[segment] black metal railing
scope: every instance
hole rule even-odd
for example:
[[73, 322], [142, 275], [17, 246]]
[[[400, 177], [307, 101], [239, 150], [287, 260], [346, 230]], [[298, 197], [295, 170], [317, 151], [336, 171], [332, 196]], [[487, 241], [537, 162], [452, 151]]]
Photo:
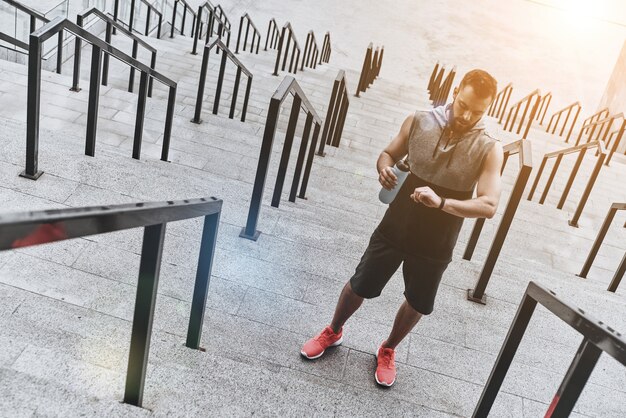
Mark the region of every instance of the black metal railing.
[[373, 52], [373, 43], [370, 42], [366, 51], [362, 69], [356, 91], [355, 96], [360, 97], [360, 92], [365, 92], [378, 76], [382, 65], [382, 61], [384, 53], [384, 46], [378, 47]]
[[[156, 30], [157, 32], [156, 37], [160, 39], [163, 20], [162, 14], [159, 10], [146, 0], [130, 0], [130, 12], [128, 22], [124, 22], [120, 17], [120, 0], [115, 0], [114, 4], [113, 13], [114, 20], [122, 24], [128, 28], [128, 30], [143, 34], [144, 36], [148, 36]], [[146, 9], [146, 18], [145, 27], [138, 29], [135, 22], [137, 7], [138, 6], [141, 11], [142, 4]], [[157, 16], [158, 23], [155, 28], [150, 26], [153, 14]]]
[[0, 215], [0, 251], [39, 245], [59, 241], [143, 227], [144, 232], [136, 295], [124, 396], [124, 402], [138, 406], [142, 406], [154, 314], [161, 264], [166, 225], [170, 222], [200, 217], [205, 217], [187, 335], [186, 347], [199, 350], [206, 303], [216, 243], [222, 201], [212, 197], [180, 201], [153, 202], [119, 205], [61, 209]]
[[[565, 141], [567, 144], [577, 121], [577, 119], [582, 108], [579, 102], [577, 101], [554, 113], [551, 117], [548, 125], [545, 131], [553, 134], [555, 133], [557, 129], [562, 115], [566, 113], [564, 121], [560, 131], [557, 135], [562, 136], [566, 128], [571, 115], [573, 109], [576, 108], [576, 110], [566, 137]], [[553, 130], [550, 132], [550, 128]]]
[[334, 147], [339, 147], [342, 135], [346, 117], [349, 106], [349, 97], [345, 74], [345, 70], [340, 70], [334, 81], [331, 96], [330, 98], [319, 148], [317, 155], [325, 157], [324, 149], [325, 145], [330, 145]]
[[440, 71], [439, 67], [440, 67], [439, 61], [437, 61], [431, 73], [427, 87], [428, 94], [429, 93], [430, 93], [434, 87], [435, 83], [435, 81], [437, 78]]
[[330, 33], [328, 32], [327, 31], [324, 37], [322, 49], [320, 56], [319, 64], [328, 63], [330, 59], [330, 57], [332, 50], [331, 46]]
[[[519, 109], [525, 104], [523, 113], [519, 121], [516, 134], [519, 134], [526, 123], [526, 126], [522, 137], [526, 139], [529, 131], [535, 118], [541, 98], [541, 94], [538, 88], [510, 107], [503, 130], [513, 132], [516, 123], [518, 119]], [[528, 112], [530, 108], [530, 116], [526, 118]], [[535, 101], [533, 105], [532, 102], [534, 97]]]
[[[622, 123], [618, 129], [610, 133], [608, 137], [605, 142], [607, 148], [611, 150], [604, 165], [608, 165], [613, 155], [618, 149], [625, 132], [626, 128], [626, 120], [621, 122]], [[624, 155], [626, 155], [626, 148], [624, 151]], [[615, 139], [615, 142], [612, 140]]]
[[[197, 56], [197, 46], [199, 39], [205, 37], [204, 43], [206, 44], [210, 43], [211, 39], [216, 34], [220, 40], [227, 32], [227, 39], [226, 44], [229, 48], [231, 38], [230, 23], [224, 13], [220, 5], [214, 6], [210, 1], [206, 1], [198, 7], [194, 39], [193, 41], [192, 54]], [[203, 21], [203, 17], [206, 11], [206, 35], [204, 30], [205, 24]], [[220, 49], [215, 49], [218, 54]]]
[[42, 43], [59, 32], [67, 31], [91, 44], [92, 48], [91, 66], [86, 133], [85, 155], [94, 156], [95, 151], [100, 83], [101, 85], [102, 55], [108, 54], [122, 62], [137, 69], [141, 72], [133, 148], [133, 158], [139, 159], [140, 155], [148, 87], [148, 79], [152, 77], [169, 87], [168, 101], [165, 122], [161, 159], [167, 162], [173, 119], [177, 84], [173, 81], [107, 43], [69, 20], [58, 17], [34, 32], [30, 34], [28, 68], [26, 163], [25, 171], [20, 176], [35, 180], [39, 178], [43, 172], [38, 170], [38, 154], [41, 86], [41, 63]]
[[268, 24], [268, 28], [266, 40], [264, 50], [267, 51], [268, 47], [273, 49], [277, 49], [280, 38], [280, 30], [274, 18], [272, 18]]
[[476, 418], [487, 417], [496, 398], [538, 303], [582, 335], [583, 339], [547, 412], [546, 417], [569, 417], [580, 394], [583, 390], [602, 352], [606, 353], [626, 367], [626, 341], [622, 334], [592, 317], [583, 310], [573, 306], [559, 298], [556, 293], [530, 281], [498, 356], [472, 416]]
[[274, 208], [279, 206], [281, 196], [289, 161], [291, 150], [301, 108], [305, 111], [307, 115], [289, 197], [289, 201], [295, 202], [297, 190], [300, 181], [312, 125], [315, 124], [312, 140], [310, 146], [298, 197], [304, 199], [312, 165], [316, 146], [322, 121], [315, 111], [312, 105], [295, 79], [291, 76], [286, 76], [273, 95], [270, 101], [255, 179], [246, 226], [241, 230], [240, 237], [256, 241], [261, 233], [257, 228], [265, 184], [267, 177], [272, 148], [277, 128], [281, 105], [289, 94], [293, 94], [293, 100], [274, 190], [271, 204]]
[[[503, 147], [504, 157], [501, 172], [504, 172], [508, 160], [511, 155], [519, 154], [519, 170], [510, 196], [506, 206], [501, 220], [474, 289], [468, 289], [467, 294], [467, 299], [474, 302], [485, 304], [486, 300], [485, 291], [494, 269], [496, 263], [520, 202], [532, 170], [532, 152], [530, 140], [525, 139], [521, 139]], [[465, 250], [463, 257], [466, 261], [471, 259], [485, 222], [485, 218], [479, 218], [476, 221]]]
[[[293, 29], [290, 23], [288, 21], [282, 28], [279, 40], [276, 61], [273, 75], [278, 76], [279, 69], [280, 67], [280, 71], [284, 71], [286, 67], [286, 63], [290, 53], [289, 49], [293, 39], [293, 47], [291, 53], [291, 58], [288, 72], [295, 74], [297, 73], [301, 53], [301, 49], [299, 45]], [[282, 57], [282, 67], [280, 62]], [[294, 64], [294, 58], [295, 60], [295, 67]]]
[[[181, 35], [185, 35], [185, 29], [187, 18], [187, 14], [190, 14], [192, 19], [191, 30], [189, 34], [191, 36], [193, 36], [197, 17], [191, 6], [184, 0], [175, 0], [173, 7], [173, 11], [170, 32], [170, 38], [173, 38], [176, 29]], [[178, 15], [179, 5], [180, 4], [182, 8], [181, 24], [180, 29], [176, 28], [176, 20]]]
[[610, 115], [610, 110], [607, 108], [603, 108], [590, 116], [582, 122], [583, 127], [591, 124], [602, 119], [608, 118]]
[[241, 117], [241, 122], [245, 121], [253, 76], [251, 72], [244, 66], [220, 39], [216, 39], [212, 44], [205, 45], [204, 50], [201, 69], [194, 117], [191, 122], [199, 124], [202, 123], [201, 116], [202, 106], [208, 67], [208, 63], [211, 50], [214, 47], [222, 50], [222, 55], [213, 108], [213, 114], [218, 114], [219, 104], [223, 83], [227, 59], [228, 58], [237, 66], [237, 70], [230, 108], [229, 118], [233, 120], [242, 72], [248, 77]]
[[488, 110], [488, 116], [491, 116], [499, 120], [499, 123], [501, 123], [508, 105], [513, 89], [512, 83], [509, 83], [501, 90], [497, 94], [495, 99], [492, 103]]
[[252, 27], [253, 30], [251, 43], [250, 48], [250, 53], [254, 53], [255, 45], [256, 42], [256, 54], [258, 54], [261, 41], [261, 33], [251, 19], [247, 12], [240, 19], [240, 23], [238, 32], [236, 48], [235, 53], [239, 53], [240, 41], [244, 24], [246, 21], [246, 27], [245, 36], [243, 42], [243, 51], [245, 52], [248, 41], [250, 28]]
[[[46, 25], [50, 20], [42, 14], [16, 1], [10, 0], [0, 0], [3, 2], [13, 7], [19, 11], [26, 13], [29, 17], [29, 33], [35, 32], [37, 24], [38, 21]], [[63, 53], [63, 33], [59, 33], [57, 41], [56, 54], [56, 73], [60, 74], [62, 73]], [[0, 32], [0, 40], [7, 42], [20, 48], [28, 51], [29, 47], [27, 42], [17, 39], [5, 33]]]
[[568, 221], [569, 225], [576, 227], [585, 205], [591, 192], [602, 167], [603, 162], [606, 156], [606, 150], [602, 141], [595, 141], [546, 154], [545, 154], [542, 161], [531, 189], [528, 196], [527, 200], [531, 200], [537, 187], [548, 159], [556, 158], [552, 171], [548, 179], [539, 202], [540, 204], [544, 203], [564, 155], [570, 154], [578, 152], [578, 156], [564, 190], [557, 206], [558, 209], [562, 209], [584, 158], [587, 149], [596, 148], [599, 152], [599, 156], [587, 184], [580, 201], [575, 211], [573, 218]]
[[[601, 245], [618, 210], [626, 210], [626, 203], [613, 203], [610, 208], [608, 213], [599, 232], [581, 271], [578, 276], [582, 278], [586, 278], [598, 252]], [[607, 290], [614, 293], [617, 289], [626, 271], [626, 252]], [[626, 222], [624, 226], [626, 229]]]
[[[137, 60], [139, 44], [151, 53], [151, 58], [149, 66], [152, 70], [155, 70], [157, 54], [157, 50], [131, 32], [113, 18], [97, 9], [93, 7], [77, 15], [77, 25], [81, 27], [88, 17], [93, 15], [105, 22], [106, 26], [105, 35], [105, 43], [110, 44], [111, 42], [113, 27], [133, 40], [131, 57]], [[73, 78], [73, 82], [71, 90], [77, 92], [81, 90], [79, 85], [81, 61], [82, 41], [80, 37], [75, 37], [75, 44]], [[102, 64], [101, 83], [104, 87], [108, 84], [109, 62], [109, 54], [104, 54]], [[131, 66], [129, 75], [128, 92], [133, 92], [134, 88], [135, 72], [135, 68]], [[149, 77], [147, 97], [152, 97], [153, 83], [153, 78]]]
[[[434, 84], [434, 89], [431, 93], [431, 99], [433, 107], [441, 106], [446, 104], [450, 92], [453, 84], [456, 73], [456, 67], [453, 68], [446, 77], [440, 84]], [[439, 77], [436, 79], [439, 80]], [[442, 68], [442, 70], [446, 70]]]
[[552, 96], [551, 92], [547, 93], [541, 97], [538, 110], [536, 114], [535, 120], [539, 121], [539, 125], [543, 125], [544, 120], [549, 106], [551, 102]]
[[317, 64], [317, 59], [320, 52], [314, 33], [311, 29], [307, 35], [304, 52], [302, 57], [301, 68], [299, 69], [304, 70], [305, 66], [310, 68], [315, 69]]
[[575, 145], [579, 145], [584, 135], [586, 135], [586, 142], [602, 140], [604, 142], [607, 138], [614, 121], [618, 119], [623, 119], [623, 113], [619, 113], [602, 119], [596, 120], [593, 122], [588, 122], [582, 126], [576, 141]]

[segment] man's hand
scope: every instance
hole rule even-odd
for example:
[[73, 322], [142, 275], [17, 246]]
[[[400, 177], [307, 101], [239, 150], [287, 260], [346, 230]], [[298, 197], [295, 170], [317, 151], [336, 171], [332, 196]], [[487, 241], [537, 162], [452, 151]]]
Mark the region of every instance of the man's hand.
[[438, 208], [442, 201], [442, 198], [435, 193], [430, 187], [420, 187], [415, 189], [413, 195], [412, 193], [410, 197], [417, 203], [421, 203], [428, 207], [434, 208]]
[[397, 177], [393, 172], [392, 167], [388, 166], [382, 169], [379, 174], [379, 182], [385, 189], [390, 190], [394, 188], [397, 184]]

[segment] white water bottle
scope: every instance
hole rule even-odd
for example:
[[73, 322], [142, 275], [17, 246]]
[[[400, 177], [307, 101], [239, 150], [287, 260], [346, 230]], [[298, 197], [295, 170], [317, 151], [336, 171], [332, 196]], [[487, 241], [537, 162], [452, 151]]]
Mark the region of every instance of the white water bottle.
[[384, 203], [388, 204], [392, 202], [400, 189], [402, 185], [409, 173], [410, 168], [408, 162], [405, 160], [399, 160], [392, 169], [397, 178], [397, 183], [395, 187], [390, 190], [385, 189], [384, 187], [380, 190], [379, 195], [379, 200]]

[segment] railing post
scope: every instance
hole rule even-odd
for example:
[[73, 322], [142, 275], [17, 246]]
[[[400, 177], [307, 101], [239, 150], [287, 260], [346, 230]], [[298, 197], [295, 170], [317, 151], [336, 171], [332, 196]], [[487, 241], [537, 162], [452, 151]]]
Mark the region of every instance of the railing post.
[[131, 0], [130, 21], [129, 19], [129, 30], [132, 34], [134, 21], [135, 9], [135, 0]]
[[[272, 21], [270, 20], [268, 27], [268, 28], [265, 45], [264, 47], [264, 51], [267, 51], [270, 38], [270, 33], [272, 26]], [[274, 32], [272, 32], [272, 41], [273, 43], [274, 33]]]
[[216, 245], [220, 215], [220, 211], [216, 214], [205, 216], [197, 270], [196, 275], [186, 342], [186, 347], [194, 349], [200, 349], [200, 345], [204, 316]]
[[175, 108], [176, 94], [177, 90], [177, 86], [171, 86], [169, 90], [167, 106], [165, 124], [163, 140], [161, 161], [168, 161], [169, 149], [170, 144], [171, 134], [173, 123], [173, 119]]
[[563, 154], [559, 154], [556, 159], [553, 168], [544, 188], [544, 190], [540, 199], [539, 203], [542, 204], [544, 203], [547, 197], [550, 188], [552, 184], [559, 167], [563, 157]]
[[576, 176], [579, 169], [584, 158], [587, 149], [586, 147], [581, 149], [579, 155], [571, 172], [561, 197], [557, 206], [558, 209], [562, 209]]
[[283, 49], [284, 40], [286, 31], [286, 27], [283, 27], [282, 32], [279, 39], [278, 50], [275, 66], [274, 72], [273, 74], [274, 76], [278, 76], [279, 67], [280, 65], [281, 53]]
[[294, 173], [292, 184], [288, 200], [295, 203], [298, 186], [299, 185], [307, 149], [307, 145], [309, 140], [313, 117], [312, 113], [309, 112], [307, 115], [299, 151], [296, 163], [296, 167]]
[[[286, 28], [283, 28], [283, 32], [284, 36], [286, 36], [287, 41], [285, 49], [285, 52], [281, 68], [281, 71], [284, 71], [286, 66], [287, 59], [289, 55], [289, 52], [291, 44], [291, 31], [286, 31]], [[281, 38], [282, 40], [283, 36], [281, 33]], [[279, 52], [281, 52], [280, 49]]]
[[[102, 81], [102, 86], [107, 86], [108, 82], [109, 58], [110, 60], [109, 54], [104, 54], [103, 58]], [[106, 25], [105, 38], [105, 42], [111, 45], [112, 31], [112, 26], [110, 22], [107, 22]]]
[[[119, 4], [119, 0], [115, 0], [114, 3], [114, 5], [113, 18], [115, 22], [118, 22]], [[113, 34], [116, 34], [117, 32], [116, 28], [114, 26], [113, 28]], [[79, 25], [82, 26], [82, 23]], [[82, 17], [81, 20], [82, 22]]]
[[161, 37], [162, 19], [163, 18], [162, 14], [159, 14], [158, 22], [157, 33], [157, 39], [160, 39]]
[[96, 45], [92, 45], [92, 54], [90, 80], [89, 95], [86, 136], [85, 154], [93, 157], [95, 154], [95, 146], [97, 130], [98, 109], [101, 74], [102, 53], [101, 48]]
[[527, 200], [531, 200], [538, 185], [539, 181], [544, 169], [547, 162], [547, 157], [544, 156], [541, 163], [530, 191]]
[[[179, 3], [178, 0], [175, 0], [173, 8], [173, 12], [171, 26], [170, 34], [170, 38], [172, 38], [174, 37], [174, 33], [176, 20], [176, 15], [178, 3]], [[184, 29], [184, 23], [183, 25], [183, 31]], [[186, 12], [186, 7], [185, 10]]]
[[[239, 26], [237, 40], [235, 53], [238, 54], [239, 52], [240, 41], [242, 30], [242, 28], [244, 20], [244, 16], [243, 15], [240, 19], [240, 24]], [[245, 49], [245, 42], [244, 44], [244, 51]]]
[[366, 86], [367, 70], [370, 60], [371, 62], [372, 45], [370, 44], [367, 49], [362, 68], [359, 81], [357, 86], [357, 90], [355, 96], [360, 98], [360, 92], [365, 92]]
[[145, 227], [144, 232], [135, 306], [133, 317], [131, 339], [124, 399], [124, 403], [141, 407], [142, 403], [146, 372], [148, 361], [153, 321], [161, 263], [166, 224], [158, 224]]
[[626, 118], [622, 123], [619, 132], [607, 157], [605, 163], [606, 166], [608, 166], [613, 155], [617, 150], [620, 144], [623, 137], [624, 133], [626, 130]]
[[133, 151], [132, 157], [135, 159], [140, 159], [141, 148], [142, 144], [142, 138], [145, 115], [145, 111], [147, 96], [148, 73], [142, 71], [140, 75], [140, 83], [138, 97], [137, 109], [135, 127]]
[[575, 126], [577, 119], [581, 110], [581, 108], [580, 104], [577, 108], [576, 112], [569, 131], [568, 130], [568, 134], [565, 140], [566, 143], [568, 143], [571, 135]]
[[[149, 78], [148, 91], [148, 97], [152, 97], [153, 87], [153, 83], [154, 79], [151, 75]], [[151, 59], [150, 68], [154, 70], [155, 70], [156, 64], [156, 59], [157, 57], [156, 52], [152, 52]]]
[[[227, 59], [227, 53], [224, 51], [222, 51], [222, 56], [219, 73], [216, 91], [213, 109], [213, 114], [218, 114], [219, 104], [223, 83], [226, 65]], [[216, 44], [216, 49], [221, 49], [217, 46]]]
[[539, 103], [539, 95], [537, 95], [537, 98], [535, 103], [531, 111], [527, 126], [522, 137], [523, 139], [527, 139], [528, 134], [531, 126], [536, 115]]
[[[229, 114], [229, 118], [232, 119], [234, 118], [235, 109], [239, 88], [239, 87], [241, 76], [242, 71], [240, 67], [237, 68], [236, 78], [233, 91], [230, 110]], [[226, 56], [226, 54], [223, 55]]]
[[195, 111], [194, 118], [190, 121], [197, 124], [202, 123], [201, 116], [202, 105], [206, 79], [207, 76], [208, 64], [210, 53], [209, 49], [205, 45], [202, 60], [198, 90], [196, 101]]
[[[134, 86], [135, 68], [131, 66], [130, 70], [128, 92], [133, 92], [134, 88]], [[133, 40], [132, 54], [132, 58], [137, 59], [138, 48], [138, 44], [137, 40]]]
[[348, 96], [347, 91], [344, 86], [342, 97], [342, 100], [340, 108], [340, 112], [338, 124], [335, 130], [334, 136], [331, 145], [334, 147], [339, 147], [340, 142], [342, 135], [344, 127], [349, 104], [349, 100]]
[[[81, 44], [81, 38], [77, 36], [75, 38], [74, 67], [73, 70], [73, 81], [72, 86], [70, 89], [71, 91], [78, 92], [81, 90], [79, 86], [80, 75], [81, 53], [82, 49]], [[77, 18], [77, 25], [81, 27], [83, 26], [83, 18], [79, 15]]]
[[271, 155], [273, 142], [276, 131], [280, 108], [280, 101], [276, 99], [271, 99], [267, 115], [263, 138], [255, 179], [246, 226], [241, 230], [240, 237], [256, 241], [260, 235], [260, 231], [257, 231], [258, 218], [260, 213], [261, 203]]
[[58, 32], [57, 46], [56, 67], [56, 72], [57, 74], [61, 74], [62, 72], [63, 56], [63, 37], [64, 31], [62, 30]]
[[[246, 29], [243, 46], [243, 51], [246, 51], [246, 45], [248, 40], [250, 25], [250, 21], [248, 20], [247, 24]], [[241, 26], [240, 27], [241, 29]], [[254, 43], [254, 40], [253, 41]]]
[[604, 160], [606, 157], [606, 153], [602, 152], [597, 159], [596, 164], [586, 186], [580, 201], [576, 209], [573, 218], [567, 223], [571, 226], [578, 227], [578, 221], [581, 215], [585, 205], [591, 192], [602, 167]]
[[275, 207], [279, 207], [281, 196], [289, 161], [292, 146], [299, 115], [301, 103], [301, 98], [296, 94], [293, 99], [289, 120], [280, 161], [273, 195], [271, 203], [271, 206]]
[[27, 96], [26, 155], [26, 159], [25, 170], [19, 175], [32, 180], [36, 180], [44, 173], [38, 170], [39, 120], [40, 122], [40, 99], [41, 77], [41, 64], [42, 48], [38, 38], [29, 34], [28, 74]]
[[504, 380], [536, 307], [537, 302], [526, 292], [519, 306], [513, 321], [486, 383], [476, 407], [472, 415], [473, 418], [487, 418]]
[[143, 35], [148, 36], [149, 32], [149, 28], [151, 13], [151, 9], [152, 8], [148, 7], [146, 21], [145, 34]]
[[203, 8], [204, 7], [200, 6], [198, 8], [198, 12], [196, 17], [196, 21], [195, 34], [193, 41], [193, 45], [191, 54], [196, 55], [197, 55], [197, 48], [198, 40], [201, 35], [202, 25], [202, 12]]
[[315, 151], [321, 128], [320, 124], [316, 122], [313, 134], [313, 138], [310, 146], [305, 169], [301, 185], [300, 192], [298, 197], [302, 199], [307, 199], [305, 197], [309, 179], [312, 167]]
[[592, 247], [586, 260], [578, 276], [582, 278], [586, 278], [602, 243], [616, 214], [617, 210], [616, 208], [611, 207], [594, 242]]
[[586, 338], [584, 338], [576, 353], [574, 358], [568, 369], [564, 378], [546, 414], [546, 417], [568, 417], [571, 413], [593, 370], [603, 350], [601, 350]]
[[617, 289], [622, 279], [626, 272], [626, 252], [613, 278], [607, 290], [614, 293]]

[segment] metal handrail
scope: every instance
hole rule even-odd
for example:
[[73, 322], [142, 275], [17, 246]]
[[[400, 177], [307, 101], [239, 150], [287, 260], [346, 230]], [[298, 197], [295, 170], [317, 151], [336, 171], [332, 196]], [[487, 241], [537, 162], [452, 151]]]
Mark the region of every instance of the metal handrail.
[[[111, 16], [104, 13], [94, 6], [78, 14], [76, 24], [82, 28], [85, 19], [93, 14], [106, 23], [105, 40], [109, 45], [111, 42], [113, 28], [124, 34], [133, 40], [132, 55], [132, 59], [137, 59], [139, 44], [151, 53], [150, 68], [154, 70], [156, 65], [156, 60], [157, 50], [119, 23]], [[71, 90], [77, 92], [81, 90], [79, 84], [81, 60], [82, 42], [80, 37], [76, 37], [75, 42], [73, 82]], [[103, 55], [102, 84], [104, 86], [108, 85], [109, 54]], [[134, 88], [134, 83], [135, 69], [131, 66], [129, 77], [128, 92], [133, 92]], [[150, 76], [147, 96], [152, 98], [153, 82], [153, 78]]]
[[308, 32], [304, 52], [302, 57], [301, 70], [302, 72], [305, 66], [310, 68], [315, 69], [317, 64], [317, 58], [319, 55], [319, 50], [313, 30]]
[[154, 202], [106, 206], [60, 209], [0, 215], [0, 251], [31, 246], [142, 227], [144, 232], [136, 295], [124, 396], [124, 402], [138, 406], [142, 404], [149, 350], [165, 233], [167, 223], [204, 216], [204, 223], [190, 316], [187, 333], [186, 346], [193, 349], [199, 349], [207, 297], [222, 205], [222, 201], [212, 197], [180, 201]]
[[[1, 1], [29, 15], [30, 17], [30, 22], [29, 33], [33, 33], [36, 29], [37, 19], [45, 24], [51, 22], [45, 15], [18, 2], [13, 0], [0, 0]], [[63, 53], [63, 34], [60, 32], [57, 42], [57, 52], [56, 73], [60, 74], [62, 73]], [[17, 39], [7, 34], [0, 33], [0, 39], [27, 51], [28, 49], [28, 43]]]
[[[578, 276], [582, 278], [586, 278], [601, 245], [615, 216], [617, 211], [622, 210], [626, 210], [626, 203], [613, 203], [610, 208], [608, 213], [590, 251], [581, 271]], [[607, 290], [614, 293], [617, 289], [626, 271], [626, 252]], [[623, 226], [626, 227], [626, 222]]]
[[[622, 112], [587, 124], [582, 127], [577, 138], [575, 145], [579, 144], [583, 134], [586, 130], [588, 132], [587, 143], [591, 142], [592, 140], [601, 141], [606, 145], [607, 143], [607, 138], [614, 121], [618, 119], [622, 119], [622, 124], [620, 129], [623, 129], [625, 120]], [[620, 134], [618, 142], [614, 146], [615, 150], [621, 140], [621, 135]], [[607, 165], [610, 159], [608, 157], [604, 164]], [[596, 134], [595, 138], [593, 138], [595, 132]], [[613, 153], [611, 152], [611, 158]], [[596, 131], [599, 126], [599, 129]]]
[[360, 97], [360, 92], [365, 92], [378, 76], [382, 65], [382, 61], [384, 53], [384, 46], [379, 48], [378, 46], [373, 53], [373, 43], [370, 42], [366, 51], [362, 69], [356, 91], [355, 96]]
[[233, 120], [242, 71], [248, 78], [242, 112], [241, 121], [245, 122], [246, 115], [253, 76], [251, 72], [246, 68], [220, 39], [216, 39], [211, 45], [205, 45], [201, 69], [194, 117], [191, 122], [198, 124], [202, 123], [201, 116], [203, 98], [208, 67], [208, 63], [211, 49], [215, 47], [222, 50], [222, 56], [213, 109], [213, 114], [218, 114], [219, 105], [226, 65], [227, 57], [237, 66], [237, 72], [232, 97], [229, 118]]
[[[485, 291], [494, 269], [498, 258], [527, 184], [533, 167], [531, 142], [526, 139], [521, 139], [503, 146], [504, 158], [501, 169], [501, 175], [505, 170], [509, 157], [515, 154], [519, 154], [519, 170], [512, 190], [501, 220], [474, 289], [467, 289], [467, 299], [481, 304], [486, 304]], [[485, 222], [485, 218], [477, 218], [463, 256], [466, 261], [471, 259]]]
[[139, 159], [140, 155], [145, 108], [148, 86], [148, 78], [152, 77], [169, 87], [168, 102], [165, 121], [161, 159], [167, 162], [174, 111], [177, 84], [153, 69], [126, 54], [67, 19], [57, 17], [30, 35], [28, 75], [26, 167], [20, 176], [36, 180], [44, 173], [38, 170], [38, 152], [39, 134], [41, 71], [41, 54], [43, 42], [56, 34], [66, 30], [92, 45], [92, 53], [86, 137], [85, 154], [91, 156], [95, 155], [95, 146], [102, 57], [103, 52], [108, 54], [141, 72], [140, 86], [135, 129], [133, 152], [133, 158]]
[[286, 76], [277, 89], [270, 100], [257, 169], [246, 226], [241, 230], [240, 237], [256, 241], [261, 233], [257, 229], [258, 219], [274, 141], [281, 105], [289, 94], [293, 95], [293, 100], [274, 191], [271, 205], [278, 208], [284, 183], [290, 155], [299, 115], [302, 108], [307, 115], [293, 178], [289, 201], [295, 202], [296, 194], [305, 159], [306, 149], [313, 122], [315, 126], [298, 197], [305, 198], [306, 190], [322, 121], [318, 115], [296, 80], [291, 76]]
[[[226, 45], [229, 46], [231, 37], [230, 24], [220, 5], [215, 6], [208, 0], [198, 6], [196, 25], [192, 51], [192, 55], [197, 55], [197, 47], [198, 41], [204, 34], [202, 18], [204, 9], [207, 13], [207, 27], [205, 45], [209, 43], [211, 37], [215, 34], [217, 34], [220, 40], [227, 30], [228, 33]], [[215, 24], [216, 20], [219, 24], [217, 32], [215, 30]], [[219, 18], [216, 12], [221, 11], [221, 15]], [[219, 54], [219, 49], [215, 51]], [[221, 19], [225, 17], [225, 21]]]
[[[274, 49], [278, 49], [278, 44], [280, 37], [280, 30], [274, 18], [269, 20], [267, 35], [264, 50], [267, 51], [268, 49], [268, 42], [270, 48]], [[271, 42], [270, 39], [270, 31], [271, 33]]]
[[568, 225], [576, 227], [590, 193], [601, 169], [606, 156], [606, 149], [602, 141], [595, 141], [545, 154], [534, 182], [528, 196], [527, 200], [531, 201], [548, 159], [556, 158], [552, 171], [548, 179], [541, 197], [539, 203], [543, 204], [557, 172], [563, 156], [578, 152], [579, 154], [557, 207], [558, 209], [562, 209], [581, 164], [587, 149], [593, 148], [597, 148], [599, 157], [589, 179], [586, 187], [572, 219], [568, 221]]
[[181, 3], [183, 6], [183, 13], [182, 17], [181, 28], [179, 31], [180, 35], [184, 35], [185, 24], [188, 11], [193, 18], [191, 27], [191, 31], [190, 35], [193, 36], [197, 17], [192, 7], [184, 0], [175, 0], [173, 8], [172, 20], [171, 23], [170, 38], [174, 37], [175, 26], [177, 14], [178, 3]]
[[547, 93], [541, 97], [540, 104], [539, 108], [536, 114], [536, 118], [535, 120], [539, 121], [540, 125], [542, 125], [549, 106], [551, 102], [552, 96], [551, 92]]
[[[292, 72], [296, 74], [298, 70], [298, 64], [300, 59], [301, 49], [299, 46], [295, 33], [290, 23], [288, 21], [283, 27], [280, 35], [276, 60], [275, 67], [273, 75], [278, 76], [278, 72], [279, 70], [281, 57], [283, 54], [283, 48], [284, 46], [284, 57], [281, 69], [281, 71], [284, 71], [286, 67], [286, 62], [289, 55], [290, 42], [293, 40], [294, 44], [291, 54], [290, 66], [288, 72]], [[288, 39], [285, 47], [285, 37]], [[295, 63], [295, 68], [294, 65], [294, 58], [296, 58]], [[296, 56], [296, 49], [297, 51], [297, 59]]]
[[488, 116], [492, 116], [499, 120], [499, 123], [501, 123], [512, 93], [513, 87], [513, 83], [508, 83], [503, 89], [498, 92], [494, 100], [490, 106], [488, 110]]
[[626, 367], [626, 340], [622, 334], [594, 318], [581, 309], [569, 304], [561, 299], [553, 292], [531, 281], [528, 285], [502, 347], [474, 411], [472, 417], [477, 418], [487, 418], [489, 414], [530, 321], [538, 303], [570, 326], [584, 337], [545, 416], [554, 417], [568, 417], [603, 351]]
[[446, 104], [454, 79], [456, 75], [456, 65], [446, 77], [441, 84], [434, 85], [435, 88], [431, 95], [432, 95], [432, 103], [433, 107], [441, 106]]
[[587, 125], [592, 123], [603, 118], [609, 117], [610, 113], [610, 110], [606, 107], [602, 109], [593, 114], [583, 121], [583, 126]]
[[261, 33], [251, 19], [248, 13], [245, 13], [240, 19], [240, 23], [238, 32], [236, 48], [235, 53], [239, 53], [240, 40], [241, 38], [244, 20], [247, 20], [247, 24], [246, 28], [245, 37], [243, 43], [243, 51], [246, 51], [246, 46], [248, 42], [249, 32], [250, 27], [253, 27], [252, 42], [250, 49], [250, 53], [254, 53], [255, 40], [256, 42], [256, 54], [258, 54], [261, 41]]
[[528, 133], [536, 115], [541, 98], [541, 94], [539, 89], [536, 89], [510, 107], [505, 124], [503, 129], [506, 131], [512, 132], [514, 128], [520, 108], [525, 103], [526, 105], [518, 125], [518, 128], [515, 134], [519, 134], [525, 122], [528, 111], [533, 98], [536, 97], [535, 103], [531, 110], [530, 116], [528, 119], [525, 131], [524, 130], [523, 138], [527, 138]]
[[572, 133], [578, 117], [582, 107], [579, 101], [573, 103], [554, 113], [551, 117], [548, 125], [545, 132], [549, 132], [552, 126], [552, 130], [551, 134], [555, 133], [559, 123], [562, 114], [567, 110], [567, 114], [562, 127], [558, 135], [562, 136], [569, 120], [571, 113], [573, 108], [576, 107], [577, 109], [566, 138], [565, 141], [567, 144]]
[[[610, 133], [608, 138], [605, 142], [607, 149], [610, 148], [611, 150], [604, 165], [608, 165], [613, 155], [617, 150], [623, 137], [626, 130], [626, 120], [624, 120], [621, 126], [616, 130]], [[610, 144], [615, 136], [616, 139], [612, 146]], [[625, 149], [624, 155], [626, 155], [626, 151]]]
[[[146, 17], [146, 25], [143, 34], [145, 36], [149, 36], [150, 32], [150, 23], [151, 13], [155, 13], [158, 17], [157, 38], [161, 37], [162, 18], [163, 19], [162, 13], [146, 0], [138, 0], [149, 8]], [[121, 22], [131, 31], [134, 31], [138, 33], [142, 33], [134, 28], [134, 20], [136, 4], [136, 0], [130, 0], [131, 6], [130, 11], [129, 22], [128, 24]], [[119, 0], [115, 0], [114, 5], [114, 9], [113, 16], [115, 21], [122, 22], [118, 18], [119, 12]]]
[[325, 63], [329, 63], [330, 57], [332, 50], [331, 46], [330, 33], [326, 32], [323, 43], [322, 51], [320, 55], [319, 65], [320, 64]]
[[323, 157], [325, 156], [324, 149], [326, 144], [335, 147], [339, 147], [345, 122], [347, 112], [350, 104], [345, 72], [344, 70], [340, 70], [334, 81], [331, 96], [330, 98], [319, 148], [317, 155]]

